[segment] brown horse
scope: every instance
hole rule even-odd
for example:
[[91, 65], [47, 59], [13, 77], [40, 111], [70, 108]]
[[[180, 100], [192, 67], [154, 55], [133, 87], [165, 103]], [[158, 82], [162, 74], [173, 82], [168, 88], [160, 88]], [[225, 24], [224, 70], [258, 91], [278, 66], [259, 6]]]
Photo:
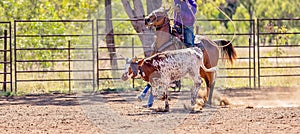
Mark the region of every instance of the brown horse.
[[[173, 50], [186, 48], [183, 42], [178, 38], [177, 33], [173, 31], [170, 25], [170, 20], [168, 17], [168, 9], [160, 8], [155, 10], [146, 17], [145, 18], [145, 26], [151, 27], [155, 29], [155, 37], [156, 35], [155, 41], [152, 46], [153, 51], [152, 54], [169, 50]], [[199, 47], [203, 51], [204, 57], [204, 63], [207, 69], [218, 65], [219, 54], [220, 48], [222, 55], [222, 59], [230, 60], [231, 65], [237, 57], [236, 51], [230, 41], [223, 39], [213, 40], [213, 41], [208, 38], [203, 36], [199, 36], [195, 42], [195, 46]], [[205, 81], [207, 88], [207, 98], [208, 98], [207, 102], [210, 106], [214, 87], [215, 83], [215, 72], [205, 72], [201, 67], [200, 75]]]

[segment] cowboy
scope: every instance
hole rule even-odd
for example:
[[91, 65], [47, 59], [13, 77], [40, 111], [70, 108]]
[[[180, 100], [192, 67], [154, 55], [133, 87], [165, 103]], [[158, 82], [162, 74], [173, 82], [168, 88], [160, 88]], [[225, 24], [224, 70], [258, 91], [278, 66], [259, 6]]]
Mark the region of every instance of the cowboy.
[[174, 27], [177, 31], [178, 33], [183, 35], [183, 42], [185, 43], [186, 47], [193, 47], [194, 45], [194, 38], [195, 40], [194, 30], [195, 16], [197, 7], [196, 0], [174, 0], [175, 7], [174, 8]]
[[[178, 33], [183, 35], [183, 42], [185, 43], [186, 47], [193, 47], [194, 45], [194, 40], [195, 38], [194, 31], [195, 15], [197, 6], [196, 1], [197, 0], [174, 0], [174, 6], [175, 4], [174, 11], [174, 27]], [[143, 97], [144, 99], [148, 91], [151, 87], [152, 86], [148, 83], [141, 93], [137, 97], [138, 101], [142, 101]], [[150, 92], [147, 104], [144, 104], [143, 107], [148, 108], [152, 107], [154, 101], [154, 97], [152, 93], [153, 92]]]

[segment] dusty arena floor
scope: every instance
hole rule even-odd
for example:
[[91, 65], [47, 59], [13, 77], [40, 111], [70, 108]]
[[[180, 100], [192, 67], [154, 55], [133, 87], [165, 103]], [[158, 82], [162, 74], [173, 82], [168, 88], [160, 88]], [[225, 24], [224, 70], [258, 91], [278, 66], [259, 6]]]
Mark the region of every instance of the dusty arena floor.
[[[1, 97], [0, 102], [0, 133], [81, 133], [142, 133], [176, 133], [180, 134], [185, 133], [279, 133], [300, 133], [300, 89], [264, 89], [260, 90], [246, 89], [233, 89], [218, 92], [228, 98], [232, 104], [230, 107], [220, 107], [204, 108], [200, 113], [191, 113], [183, 108], [183, 104], [188, 104], [190, 100], [188, 91], [179, 92], [172, 92], [171, 111], [166, 113], [158, 113], [148, 109], [144, 109], [140, 107], [145, 102], [137, 102], [134, 97], [139, 93], [135, 91], [119, 92], [104, 92], [91, 94], [61, 95], [63, 94], [43, 95], [36, 95], [17, 97]], [[156, 101], [154, 107], [162, 106], [162, 102]]]

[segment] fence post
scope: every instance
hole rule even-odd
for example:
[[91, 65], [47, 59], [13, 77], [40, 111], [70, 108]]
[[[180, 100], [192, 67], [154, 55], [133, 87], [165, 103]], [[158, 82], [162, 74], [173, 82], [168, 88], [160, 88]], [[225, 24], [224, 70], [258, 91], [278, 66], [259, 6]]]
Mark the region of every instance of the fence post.
[[[92, 60], [93, 65], [92, 63], [93, 67], [92, 66], [93, 74], [92, 72], [93, 76], [92, 79], [93, 77], [93, 83], [92, 81], [93, 87], [93, 91], [95, 91], [95, 87], [99, 87], [97, 86], [98, 84], [95, 80], [95, 74], [96, 76], [95, 71], [95, 46], [93, 45], [95, 45], [94, 41], [95, 43], [94, 38], [95, 40], [94, 33], [94, 20], [92, 20], [92, 51], [93, 55], [92, 53], [92, 58], [93, 62]], [[98, 67], [97, 70], [98, 72]]]
[[248, 49], [249, 53], [249, 56], [248, 54], [249, 58], [249, 67], [248, 65], [249, 69], [248, 72], [249, 70], [249, 78], [248, 76], [249, 82], [249, 86], [251, 89], [251, 47], [252, 41], [251, 34], [248, 40], [250, 41], [248, 41], [249, 43], [249, 49], [248, 47], [249, 51]]
[[253, 68], [254, 68], [253, 72], [254, 70], [253, 75], [253, 80], [254, 78], [253, 83], [254, 81], [253, 85], [254, 83], [254, 89], [256, 89], [256, 54], [255, 49], [256, 51], [255, 46], [256, 48], [256, 42], [255, 37], [256, 39], [255, 34], [255, 21], [253, 20], [251, 21], [252, 25], [251, 23], [252, 30], [252, 34], [253, 48]]
[[99, 29], [98, 24], [99, 26], [98, 21], [97, 19], [96, 21], [96, 46], [95, 44], [96, 48], [96, 79], [97, 89], [96, 90], [100, 89], [99, 88], [99, 49], [98, 51], [99, 47], [98, 34], [99, 34], [98, 27]]
[[[134, 37], [132, 37], [132, 57], [134, 57]], [[135, 85], [134, 87], [135, 83], [135, 79], [133, 77], [133, 84], [132, 86], [134, 89]]]
[[257, 32], [257, 50], [258, 64], [258, 77], [257, 75], [258, 79], [258, 87], [260, 90], [260, 43], [259, 38], [260, 40], [259, 36], [260, 38], [259, 24], [260, 19], [257, 19], [257, 26], [256, 24]]
[[70, 51], [71, 47], [70, 49], [71, 44], [70, 46], [71, 43], [69, 39], [68, 42], [68, 75], [69, 81], [68, 79], [69, 85], [69, 95], [71, 92], [71, 60], [70, 62], [71, 56], [69, 55], [71, 55]]
[[7, 67], [6, 69], [7, 63], [7, 30], [4, 30], [4, 69], [3, 84], [3, 91], [6, 92], [6, 86], [7, 72]]
[[14, 21], [14, 65], [15, 71], [14, 69], [15, 84], [15, 92], [17, 92], [17, 44], [16, 43], [17, 39], [16, 34], [17, 36], [16, 32], [17, 34], [17, 28], [16, 23], [17, 23], [15, 19]]
[[13, 70], [12, 59], [13, 61], [12, 52], [12, 29], [11, 22], [9, 22], [9, 47], [10, 61], [9, 60], [10, 68], [10, 92], [13, 92], [13, 88], [12, 75]]

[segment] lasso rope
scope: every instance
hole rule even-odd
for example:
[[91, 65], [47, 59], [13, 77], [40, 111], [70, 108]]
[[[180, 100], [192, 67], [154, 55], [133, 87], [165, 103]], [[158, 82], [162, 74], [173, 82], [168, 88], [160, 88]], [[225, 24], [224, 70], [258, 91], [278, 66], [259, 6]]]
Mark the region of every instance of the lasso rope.
[[[234, 23], [230, 17], [223, 11], [217, 6], [216, 6], [212, 0], [209, 0], [215, 8], [216, 8], [223, 14], [225, 14], [223, 15], [229, 19], [229, 20], [233, 25], [234, 29], [234, 33], [232, 38], [229, 43], [225, 44], [227, 45], [221, 46], [217, 45], [216, 43], [210, 40], [208, 40], [209, 42], [218, 47], [225, 47], [229, 45], [233, 42], [234, 39], [235, 41], [236, 35], [236, 27]], [[189, 9], [193, 15], [193, 16], [196, 21], [196, 17], [194, 13], [193, 13], [191, 8], [192, 8], [190, 4], [191, 3], [189, 3], [186, 1], [185, 1], [187, 4], [189, 8]]]
[[[232, 24], [234, 29], [234, 33], [232, 39], [231, 38], [230, 42], [223, 46], [218, 46], [221, 47], [225, 47], [232, 43], [233, 41], [236, 37], [236, 28], [235, 24], [229, 16], [217, 6], [211, 1], [213, 0], [209, 0], [213, 5], [213, 6], [219, 10], [224, 16], [225, 14], [225, 18], [226, 16]], [[215, 42], [214, 44], [216, 44]]]

